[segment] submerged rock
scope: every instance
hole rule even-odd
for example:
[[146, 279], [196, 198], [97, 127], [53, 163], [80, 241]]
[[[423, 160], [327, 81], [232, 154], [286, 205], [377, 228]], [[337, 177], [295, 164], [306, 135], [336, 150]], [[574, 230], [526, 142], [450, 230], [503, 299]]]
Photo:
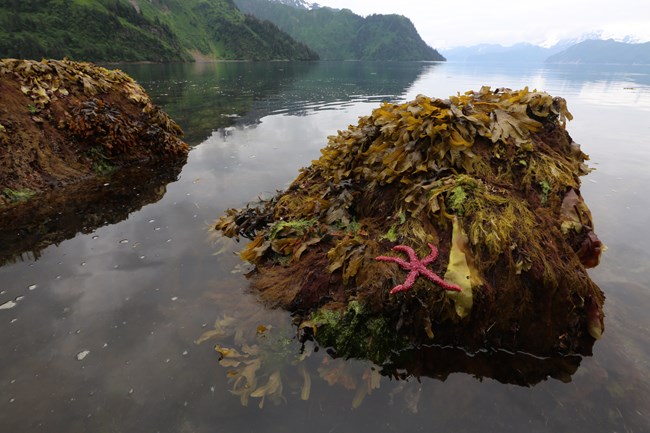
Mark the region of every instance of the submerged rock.
[[120, 167], [148, 161], [176, 161], [186, 158], [188, 147], [181, 139], [182, 133], [180, 127], [152, 102], [143, 89], [126, 74], [118, 70], [110, 70], [87, 63], [51, 60], [36, 61], [9, 59], [0, 59], [0, 167], [0, 209], [28, 198], [39, 192], [60, 187], [86, 178], [108, 174]]
[[401, 350], [425, 345], [455, 346], [474, 351], [487, 348], [529, 352], [538, 355], [588, 353], [603, 331], [603, 293], [587, 275], [586, 268], [598, 264], [602, 245], [594, 233], [591, 215], [580, 194], [580, 176], [587, 174], [586, 157], [564, 128], [571, 116], [564, 100], [538, 91], [483, 88], [443, 100], [421, 96], [405, 104], [384, 104], [329, 140], [320, 158], [303, 170], [287, 190], [268, 200], [237, 210], [230, 208], [214, 227], [227, 236], [253, 239], [239, 255], [257, 266], [250, 276], [251, 284], [264, 302], [293, 312], [302, 332], [343, 356], [364, 357], [383, 364]]

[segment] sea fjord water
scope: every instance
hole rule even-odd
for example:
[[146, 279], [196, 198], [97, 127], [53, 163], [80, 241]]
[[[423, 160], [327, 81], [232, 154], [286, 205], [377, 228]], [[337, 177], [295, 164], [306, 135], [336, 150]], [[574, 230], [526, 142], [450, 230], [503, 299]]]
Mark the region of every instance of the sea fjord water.
[[[168, 113], [182, 125], [192, 149], [185, 167], [157, 174], [127, 172], [93, 185], [94, 191], [108, 191], [93, 206], [82, 207], [67, 197], [51, 197], [41, 206], [60, 206], [60, 216], [38, 225], [0, 231], [0, 427], [6, 432], [247, 432], [251, 431], [382, 432], [396, 431], [535, 432], [637, 432], [650, 430], [650, 314], [650, 228], [650, 202], [647, 191], [650, 180], [650, 69], [646, 67], [333, 62], [307, 63], [273, 63], [122, 65]], [[288, 313], [264, 308], [247, 289], [246, 266], [233, 254], [242, 244], [216, 242], [207, 229], [226, 208], [237, 207], [286, 187], [302, 167], [318, 156], [328, 137], [370, 112], [382, 101], [407, 101], [419, 94], [442, 98], [484, 85], [517, 89], [526, 86], [566, 98], [574, 118], [567, 130], [590, 157], [595, 171], [583, 178], [582, 192], [594, 216], [596, 231], [608, 247], [600, 265], [589, 273], [607, 294], [605, 334], [594, 346], [593, 356], [549, 360], [504, 353], [465, 354], [455, 349], [432, 348], [424, 357], [427, 368], [386, 376], [368, 361], [334, 359], [324, 350], [296, 342]], [[243, 407], [228, 374], [239, 366], [220, 366], [215, 343], [241, 351], [243, 366], [262, 360], [259, 372], [261, 386], [277, 371], [283, 382], [282, 399], [253, 398]]]

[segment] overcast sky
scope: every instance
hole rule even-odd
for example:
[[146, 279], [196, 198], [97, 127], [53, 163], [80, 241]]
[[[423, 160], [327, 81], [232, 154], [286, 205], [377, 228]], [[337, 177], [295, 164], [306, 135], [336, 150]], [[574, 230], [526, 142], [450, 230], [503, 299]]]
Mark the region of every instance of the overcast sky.
[[540, 1], [518, 0], [453, 0], [443, 2], [420, 0], [317, 0], [313, 3], [340, 9], [347, 8], [360, 15], [365, 16], [374, 13], [388, 14], [393, 13], [404, 15], [412, 21], [423, 39], [431, 46], [438, 49], [482, 43], [495, 43], [510, 45], [519, 42], [549, 45], [561, 39], [573, 38], [585, 33], [603, 31], [603, 36], [621, 38], [627, 35], [634, 35], [643, 42], [650, 41], [650, 0], [544, 0]]

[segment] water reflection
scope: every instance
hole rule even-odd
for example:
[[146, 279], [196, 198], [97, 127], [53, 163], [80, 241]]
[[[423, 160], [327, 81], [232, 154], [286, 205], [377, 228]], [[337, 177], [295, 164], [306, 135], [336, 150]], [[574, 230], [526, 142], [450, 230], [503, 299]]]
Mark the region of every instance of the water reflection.
[[468, 353], [458, 348], [450, 348], [431, 346], [411, 350], [401, 354], [396, 361], [382, 368], [382, 374], [399, 379], [407, 380], [412, 377], [418, 378], [429, 377], [445, 381], [452, 373], [466, 373], [480, 380], [488, 378], [506, 384], [513, 384], [521, 386], [532, 386], [550, 378], [570, 383], [572, 375], [578, 370], [583, 356], [573, 355], [549, 357], [542, 358], [524, 353], [511, 353], [503, 351], [482, 351], [475, 353]]
[[90, 233], [103, 226], [117, 223], [128, 218], [130, 214], [137, 211], [147, 204], [154, 203], [161, 199], [166, 191], [166, 185], [177, 180], [185, 161], [162, 167], [144, 166], [128, 167], [111, 176], [97, 178], [67, 186], [37, 196], [31, 200], [0, 212], [0, 266], [19, 260], [37, 260], [43, 250], [49, 246], [74, 237], [80, 233]]
[[[407, 99], [412, 99], [419, 93], [441, 97], [469, 90], [476, 90], [485, 84], [493, 88], [504, 87], [515, 89], [526, 87], [545, 91], [553, 95], [565, 97], [568, 101], [570, 111], [574, 110], [576, 101], [599, 105], [640, 108], [644, 110], [650, 110], [650, 68], [646, 65], [631, 66], [617, 65], [600, 65], [596, 67], [589, 65], [539, 65], [509, 64], [505, 65], [478, 63], [449, 63], [438, 69], [422, 75], [411, 90], [407, 94]], [[586, 120], [576, 116], [577, 121]]]
[[[569, 68], [521, 70], [453, 65], [387, 65], [397, 76], [365, 74], [361, 65], [341, 65], [361, 72], [338, 77], [334, 63], [295, 66], [304, 72], [284, 81], [280, 72], [267, 84], [262, 66], [236, 64], [223, 66], [235, 70], [261, 67], [262, 75], [248, 76], [247, 87], [270, 90], [257, 100], [252, 90], [237, 87], [238, 74], [219, 80], [219, 65], [129, 65], [123, 69], [148, 69], [153, 78], [134, 76], [157, 95], [156, 102], [180, 120], [195, 146], [177, 182], [166, 184], [164, 197], [135, 205], [126, 219], [84, 232], [40, 250], [37, 262], [29, 258], [0, 266], [0, 306], [12, 301], [14, 307], [0, 310], [0, 424], [3, 430], [18, 432], [65, 431], [193, 432], [296, 431], [307, 427], [316, 432], [349, 431], [584, 432], [649, 430], [650, 385], [646, 371], [650, 370], [648, 262], [650, 200], [644, 189], [650, 183], [647, 110], [650, 100], [647, 69], [643, 78], [630, 75], [585, 70], [583, 80]], [[607, 295], [606, 310], [607, 329], [591, 357], [552, 360], [512, 359], [504, 353], [480, 355], [476, 358], [444, 348], [404, 355], [391, 374], [409, 375], [406, 381], [380, 375], [376, 389], [377, 367], [368, 361], [333, 359], [322, 349], [303, 360], [312, 380], [309, 400], [301, 400], [302, 373], [289, 363], [281, 368], [288, 373], [283, 400], [277, 407], [269, 399], [261, 411], [256, 398], [243, 408], [226, 376], [231, 368], [219, 366], [214, 344], [241, 349], [233, 335], [197, 345], [193, 342], [226, 316], [245, 317], [249, 344], [256, 343], [257, 325], [272, 325], [271, 333], [289, 343], [290, 359], [302, 353], [287, 313], [265, 309], [248, 290], [235, 245], [215, 257], [218, 247], [206, 241], [207, 228], [226, 208], [243, 206], [262, 192], [274, 193], [297, 175], [298, 169], [318, 157], [328, 135], [369, 113], [385, 95], [407, 100], [419, 93], [442, 97], [485, 84], [516, 88], [527, 84], [565, 97], [576, 119], [567, 126], [573, 138], [581, 143], [597, 168], [581, 190], [590, 206], [598, 233], [610, 248], [591, 275]], [[320, 79], [343, 100], [326, 105], [313, 74], [321, 67]], [[192, 82], [214, 82], [230, 92], [222, 99]], [[302, 96], [302, 108], [288, 99], [292, 88]], [[400, 67], [409, 69], [413, 82], [401, 79]], [[248, 122], [246, 115], [258, 104], [262, 107]], [[593, 98], [580, 91], [585, 86], [593, 89]], [[593, 86], [594, 82], [610, 80], [611, 86]], [[380, 75], [384, 83], [363, 83]], [[355, 410], [357, 392], [366, 394]], [[378, 93], [344, 90], [365, 87]], [[2, 239], [0, 251], [15, 241]], [[603, 105], [606, 100], [621, 101], [617, 106]], [[311, 85], [316, 95], [298, 89]], [[638, 103], [625, 99], [633, 91]], [[274, 100], [272, 108], [265, 108], [266, 99]], [[66, 218], [83, 219], [71, 211]], [[286, 115], [289, 109], [306, 115]], [[535, 383], [532, 388], [512, 384]], [[267, 383], [270, 375], [261, 378], [260, 385]], [[637, 90], [624, 90], [631, 82]], [[76, 356], [89, 350], [81, 361]]]
[[[314, 351], [319, 351], [319, 345], [312, 339], [303, 339], [300, 348], [291, 343], [299, 332], [287, 323], [262, 324], [245, 317], [225, 316], [215, 322], [214, 328], [204, 332], [196, 342], [200, 343], [214, 339], [220, 358], [220, 364], [228, 369], [227, 375], [234, 384], [231, 392], [239, 396], [242, 404], [247, 405], [252, 398], [263, 398], [269, 394], [277, 404], [283, 397], [282, 382], [287, 380], [301, 386], [301, 400], [308, 400], [310, 393], [308, 387], [317, 380], [311, 377], [318, 376], [330, 385], [353, 380], [344, 378], [351, 373], [345, 363], [352, 360], [338, 357], [333, 348], [323, 347], [328, 356], [323, 355], [315, 356]], [[394, 352], [390, 360], [378, 366], [362, 358], [353, 358], [357, 364], [366, 366], [360, 375], [370, 380], [370, 373], [375, 389], [386, 379], [401, 381], [422, 380], [427, 377], [442, 381], [457, 373], [467, 374], [479, 380], [492, 379], [504, 384], [512, 384], [525, 387], [534, 386], [550, 378], [568, 383], [579, 368], [583, 357], [575, 355], [539, 357], [524, 353], [513, 353], [501, 350], [486, 350], [470, 353], [460, 348], [435, 346], [419, 346], [400, 352]], [[265, 387], [265, 383], [274, 375], [278, 376], [273, 381], [273, 387]], [[360, 391], [354, 386], [347, 389]]]
[[410, 62], [220, 62], [214, 63], [154, 65], [124, 65], [122, 69], [133, 76], [145, 88], [156, 103], [162, 105], [170, 116], [182, 126], [186, 133], [186, 141], [191, 145], [197, 145], [215, 130], [235, 125], [249, 125], [259, 123], [262, 118], [271, 114], [305, 115], [319, 110], [336, 109], [359, 102], [391, 100], [400, 97], [413, 82], [424, 73], [438, 67], [437, 63]]

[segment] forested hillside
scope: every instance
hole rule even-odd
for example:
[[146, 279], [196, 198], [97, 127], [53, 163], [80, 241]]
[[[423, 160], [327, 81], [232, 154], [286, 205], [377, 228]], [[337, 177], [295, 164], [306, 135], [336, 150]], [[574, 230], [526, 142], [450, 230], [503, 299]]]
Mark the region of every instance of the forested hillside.
[[271, 23], [243, 14], [231, 0], [3, 0], [0, 4], [0, 57], [38, 58], [43, 57], [61, 58], [65, 56], [78, 60], [103, 61], [182, 61], [194, 58], [267, 60], [284, 59], [310, 60], [318, 56], [305, 45], [296, 41]]
[[364, 18], [346, 9], [341, 10], [324, 7], [308, 8], [283, 4], [266, 0], [234, 0], [238, 7], [244, 12], [274, 23], [297, 40], [304, 43], [317, 52], [321, 59], [340, 60], [445, 60], [440, 54], [424, 42], [409, 19], [399, 15], [372, 15]]

